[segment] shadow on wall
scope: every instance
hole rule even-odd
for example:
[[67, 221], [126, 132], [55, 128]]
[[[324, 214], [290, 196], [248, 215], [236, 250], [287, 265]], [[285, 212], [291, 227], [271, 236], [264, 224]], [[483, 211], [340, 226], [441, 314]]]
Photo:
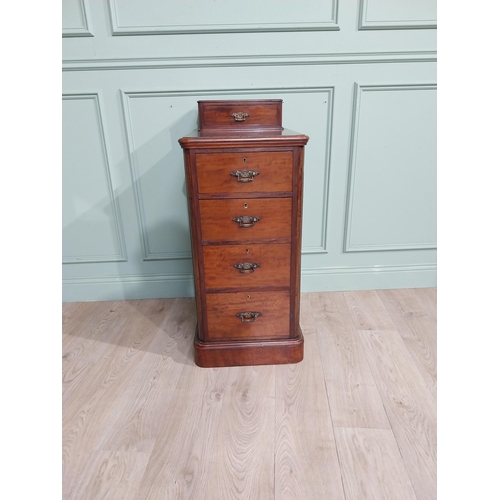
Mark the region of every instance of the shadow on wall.
[[[126, 294], [131, 300], [110, 301], [103, 304], [103, 318], [99, 325], [99, 340], [125, 347], [131, 347], [169, 357], [178, 363], [193, 364], [192, 342], [196, 325], [196, 309], [194, 298], [158, 299], [139, 299], [151, 292], [151, 283], [157, 283], [159, 298], [167, 276], [185, 276], [184, 280], [192, 281], [192, 268], [187, 197], [182, 150], [178, 144], [178, 139], [196, 128], [197, 113], [193, 110], [135, 149], [132, 141], [127, 142], [132, 152], [129, 157], [109, 166], [113, 195], [96, 198], [97, 190], [89, 189], [93, 182], [105, 181], [106, 174], [84, 186], [71, 184], [71, 179], [64, 185], [71, 189], [65, 193], [65, 208], [73, 212], [63, 224], [63, 256], [74, 255], [65, 265], [68, 277], [89, 282], [84, 286], [90, 286], [104, 276], [114, 278], [127, 287]], [[88, 338], [89, 332], [74, 328], [70, 335]], [[106, 157], [103, 153], [103, 168], [107, 169]], [[120, 333], [106, 335], [103, 329]], [[71, 176], [71, 171], [65, 170], [65, 176]], [[114, 283], [112, 293], [117, 294]]]
[[[197, 127], [197, 110], [192, 110], [138, 146], [132, 127], [128, 123], [128, 138], [124, 130], [122, 139], [131, 152], [122, 161], [110, 164], [108, 169], [104, 147], [102, 157], [102, 177], [90, 180], [84, 186], [72, 184], [71, 169], [64, 170], [63, 180], [63, 207], [68, 214], [63, 223], [63, 254], [66, 258], [65, 267], [65, 279], [90, 287], [99, 283], [99, 289], [104, 290], [106, 282], [110, 284], [109, 298], [116, 297], [117, 286], [121, 286], [126, 298], [163, 297], [170, 296], [164, 292], [168, 280], [174, 282], [179, 296], [192, 296], [194, 292], [187, 196], [182, 150], [177, 140]], [[99, 294], [99, 300], [108, 300], [105, 292]], [[114, 189], [108, 188], [107, 171]]]

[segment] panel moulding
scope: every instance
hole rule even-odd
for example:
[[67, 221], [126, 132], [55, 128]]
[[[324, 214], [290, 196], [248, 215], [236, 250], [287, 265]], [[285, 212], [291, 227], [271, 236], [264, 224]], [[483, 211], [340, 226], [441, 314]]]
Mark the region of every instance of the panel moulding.
[[328, 108], [327, 121], [325, 129], [326, 133], [326, 146], [325, 157], [326, 161], [323, 182], [323, 197], [322, 210], [321, 243], [319, 247], [302, 247], [302, 254], [317, 254], [328, 253], [327, 246], [328, 218], [330, 186], [330, 176], [332, 160], [332, 134], [333, 124], [334, 102], [334, 87], [332, 87], [327, 90], [328, 94]]
[[359, 15], [358, 30], [394, 30], [417, 29], [437, 29], [437, 23], [435, 19], [409, 20], [402, 19], [400, 20], [387, 20], [369, 21], [367, 20], [368, 8], [368, 4], [369, 0], [360, 0], [359, 9]]
[[93, 37], [91, 22], [87, 0], [79, 0], [80, 7], [82, 14], [83, 22], [83, 26], [79, 27], [62, 27], [62, 38], [71, 37]]
[[345, 213], [344, 234], [344, 252], [358, 252], [381, 251], [406, 250], [435, 249], [438, 248], [436, 242], [417, 242], [409, 244], [363, 245], [352, 245], [351, 240], [352, 217], [354, 198], [354, 185], [356, 173], [356, 157], [358, 142], [358, 136], [359, 118], [361, 106], [361, 96], [363, 92], [378, 91], [400, 91], [423, 90], [437, 90], [437, 85], [433, 84], [371, 85], [361, 85], [355, 82], [354, 87], [354, 95], [351, 122], [351, 136], [349, 152], [348, 175]]
[[162, 92], [155, 93], [133, 92], [121, 92], [127, 142], [129, 162], [131, 170], [132, 182], [132, 188], [136, 205], [136, 209], [138, 216], [143, 261], [150, 261], [190, 259], [192, 256], [191, 251], [177, 252], [166, 251], [164, 252], [152, 252], [150, 248], [148, 234], [146, 216], [144, 206], [144, 200], [141, 185], [141, 177], [135, 152], [136, 148], [133, 135], [132, 120], [130, 114], [129, 99], [134, 98], [161, 96], [168, 95], [168, 93]]
[[167, 260], [191, 258], [191, 252], [178, 252], [150, 253], [147, 235], [147, 227], [143, 205], [143, 199], [140, 187], [140, 177], [134, 152], [135, 148], [132, 131], [132, 126], [129, 107], [129, 99], [138, 98], [160, 97], [211, 96], [231, 95], [236, 97], [243, 94], [259, 95], [267, 93], [297, 93], [326, 92], [328, 96], [327, 121], [325, 125], [326, 139], [326, 161], [324, 173], [324, 184], [322, 210], [321, 237], [320, 246], [302, 247], [302, 254], [318, 254], [327, 253], [327, 242], [329, 193], [331, 155], [331, 134], [333, 119], [334, 87], [319, 87], [283, 88], [264, 88], [213, 90], [167, 91], [122, 91], [122, 99], [128, 145], [129, 160], [132, 172], [133, 186], [140, 229], [144, 260]]
[[282, 54], [268, 55], [187, 57], [133, 58], [93, 59], [69, 60], [63, 61], [63, 71], [90, 71], [101, 70], [105, 71], [135, 69], [199, 68], [208, 67], [218, 67], [289, 66], [351, 64], [413, 63], [422, 62], [437, 62], [437, 51], [409, 51], [407, 52], [341, 53], [333, 54]]
[[94, 263], [117, 262], [123, 262], [127, 261], [126, 247], [123, 233], [121, 216], [118, 201], [115, 196], [115, 192], [113, 187], [108, 150], [104, 130], [105, 130], [103, 118], [101, 110], [99, 95], [98, 93], [66, 93], [62, 96], [64, 100], [76, 100], [87, 99], [95, 101], [96, 110], [99, 129], [99, 135], [101, 139], [101, 145], [103, 154], [109, 197], [112, 209], [114, 225], [120, 249], [118, 255], [85, 257], [72, 256], [63, 258], [63, 264]]
[[310, 22], [306, 23], [300, 22], [274, 23], [256, 23], [248, 24], [242, 23], [235, 24], [231, 23], [211, 24], [173, 25], [141, 26], [120, 25], [117, 4], [117, 0], [108, 0], [109, 9], [112, 27], [112, 33], [114, 36], [188, 34], [225, 33], [266, 32], [336, 31], [340, 30], [337, 20], [338, 8], [338, 0], [332, 0], [331, 11], [331, 18], [321, 22]]

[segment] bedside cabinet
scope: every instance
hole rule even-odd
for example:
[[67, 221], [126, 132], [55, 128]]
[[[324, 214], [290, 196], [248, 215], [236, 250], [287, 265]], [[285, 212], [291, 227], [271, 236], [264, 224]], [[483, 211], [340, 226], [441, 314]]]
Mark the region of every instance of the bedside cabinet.
[[190, 223], [198, 323], [194, 341], [196, 365], [203, 367], [295, 363], [303, 359], [303, 337], [299, 323], [303, 167], [304, 149], [309, 137], [282, 128], [282, 100], [237, 100], [233, 101], [198, 101], [200, 129], [179, 140], [184, 152], [187, 189], [189, 201]]

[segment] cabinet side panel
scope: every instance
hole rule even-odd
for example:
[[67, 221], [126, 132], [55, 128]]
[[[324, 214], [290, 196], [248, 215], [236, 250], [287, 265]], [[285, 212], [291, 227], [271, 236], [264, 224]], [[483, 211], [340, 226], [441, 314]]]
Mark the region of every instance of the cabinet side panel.
[[290, 326], [290, 338], [294, 338], [298, 335], [300, 315], [300, 289], [301, 267], [301, 251], [302, 229], [302, 210], [303, 188], [303, 177], [304, 147], [295, 147], [294, 152], [293, 183], [292, 231], [291, 260], [291, 303]]
[[193, 260], [193, 268], [195, 284], [195, 291], [198, 325], [198, 333], [201, 340], [205, 339], [206, 325], [204, 297], [204, 274], [203, 255], [201, 243], [201, 237], [200, 216], [199, 203], [197, 195], [198, 189], [195, 168], [195, 152], [192, 150], [185, 150], [184, 155], [186, 178], [186, 182], [188, 194], [188, 203], [190, 226], [191, 243]]

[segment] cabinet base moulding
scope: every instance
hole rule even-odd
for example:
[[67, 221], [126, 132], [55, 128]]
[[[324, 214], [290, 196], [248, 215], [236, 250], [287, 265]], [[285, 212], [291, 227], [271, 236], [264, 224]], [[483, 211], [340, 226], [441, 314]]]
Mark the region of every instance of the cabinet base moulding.
[[197, 326], [194, 343], [195, 361], [196, 365], [209, 368], [220, 367], [258, 365], [281, 364], [297, 363], [303, 360], [303, 350], [304, 338], [300, 327], [298, 327], [298, 334], [296, 338], [275, 340], [257, 341], [219, 342], [204, 342], [200, 340]]

